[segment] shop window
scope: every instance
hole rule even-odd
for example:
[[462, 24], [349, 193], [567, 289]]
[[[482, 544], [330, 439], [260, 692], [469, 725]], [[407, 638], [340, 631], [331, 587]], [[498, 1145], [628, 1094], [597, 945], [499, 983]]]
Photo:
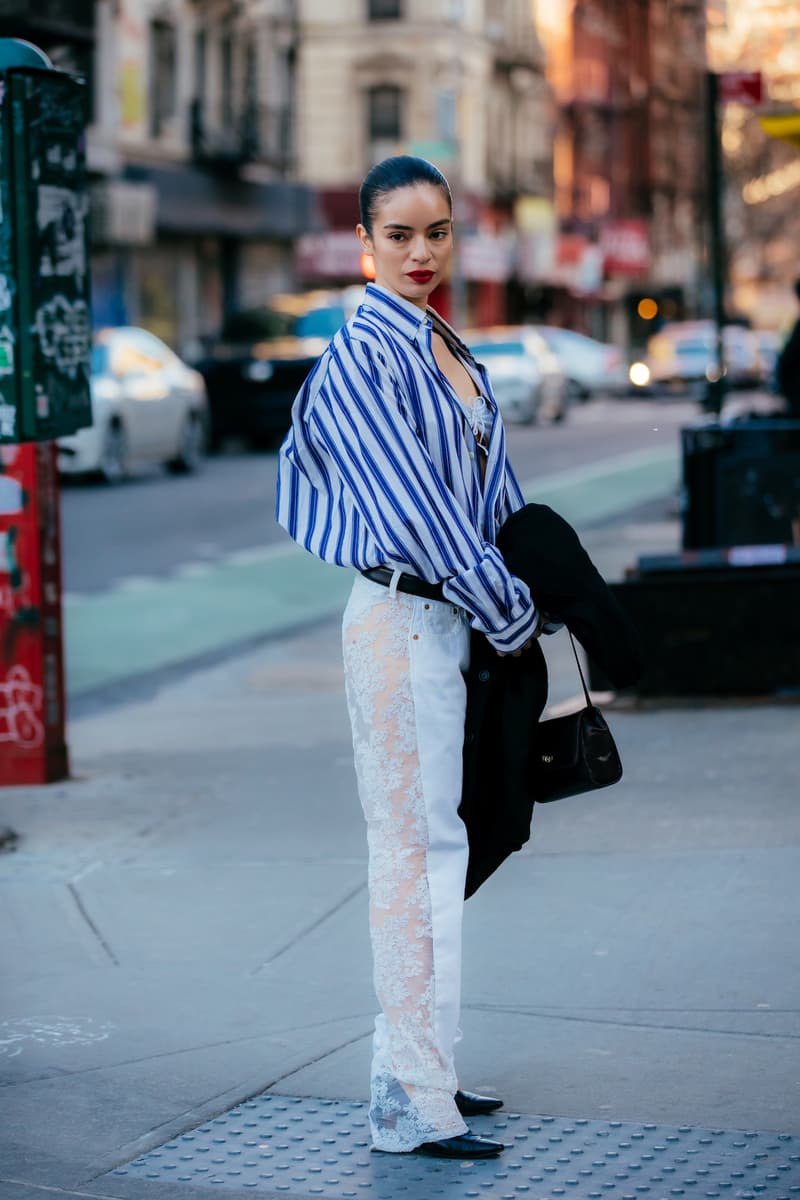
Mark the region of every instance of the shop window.
[[398, 19], [402, 17], [401, 4], [401, 0], [368, 0], [368, 20]]
[[174, 26], [165, 21], [153, 21], [150, 26], [150, 133], [153, 138], [161, 136], [168, 121], [176, 115], [176, 35]]

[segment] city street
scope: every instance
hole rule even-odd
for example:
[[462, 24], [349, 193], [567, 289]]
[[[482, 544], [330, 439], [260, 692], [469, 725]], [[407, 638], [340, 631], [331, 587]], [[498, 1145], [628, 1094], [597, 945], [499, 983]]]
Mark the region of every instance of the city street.
[[[115, 489], [93, 482], [65, 481], [62, 494], [65, 588], [69, 594], [100, 592], [136, 577], [162, 578], [186, 566], [222, 562], [232, 553], [285, 541], [285, 535], [273, 521], [277, 456], [273, 453], [249, 453], [231, 447], [224, 455], [207, 458], [197, 476], [173, 477], [157, 469], [143, 472]], [[601, 400], [573, 407], [565, 424], [533, 426], [506, 425], [510, 452], [517, 477], [533, 488], [539, 478], [578, 467], [592, 466], [633, 451], [660, 451], [677, 447], [676, 432], [681, 425], [698, 417], [698, 406], [686, 401], [653, 401], [634, 398], [620, 401]]]
[[[107, 689], [268, 636], [272, 636], [340, 609], [350, 581], [347, 573], [324, 567], [294, 546], [274, 521], [276, 454], [243, 454], [232, 449], [207, 461], [197, 476], [174, 478], [159, 473], [143, 474], [113, 490], [94, 483], [69, 484], [63, 488], [65, 611], [69, 692], [75, 698]], [[602, 400], [574, 407], [566, 424], [507, 428], [512, 461], [527, 497], [548, 502], [579, 527], [589, 527], [675, 491], [679, 473], [679, 427], [698, 416], [697, 407], [689, 402], [634, 400]]]
[[[800, 37], [800, 0], [80, 0], [10, 1], [0, 17], [0, 1200], [360, 1200], [800, 1200], [800, 629]], [[446, 594], [377, 571], [374, 583], [323, 560], [385, 557], [428, 582], [451, 580]], [[281, 485], [277, 525], [279, 447], [294, 396], [305, 398]], [[505, 469], [512, 467], [527, 507], [504, 519]]]

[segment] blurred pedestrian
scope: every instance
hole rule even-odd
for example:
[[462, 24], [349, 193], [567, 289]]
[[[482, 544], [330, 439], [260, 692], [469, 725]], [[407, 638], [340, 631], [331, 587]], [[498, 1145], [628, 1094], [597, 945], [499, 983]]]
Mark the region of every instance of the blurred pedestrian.
[[[800, 317], [799, 315], [778, 360], [777, 373], [779, 389], [786, 401], [787, 415], [800, 420]], [[797, 298], [800, 303], [800, 277], [795, 281], [794, 290]]]
[[462, 916], [468, 849], [465, 827], [459, 816], [470, 626], [485, 635], [498, 654], [521, 654], [539, 635], [541, 622], [526, 583], [511, 575], [494, 543], [498, 528], [524, 501], [506, 457], [503, 427], [486, 374], [450, 326], [426, 303], [431, 292], [446, 278], [453, 251], [452, 200], [447, 182], [435, 166], [422, 159], [399, 155], [374, 166], [361, 185], [359, 240], [375, 263], [375, 278], [355, 316], [336, 335], [295, 401], [292, 428], [280, 450], [278, 519], [296, 541], [325, 561], [359, 570], [342, 622], [345, 674], [359, 792], [367, 823], [371, 933], [376, 991], [381, 1009], [374, 1031], [370, 1117], [373, 1145], [378, 1150], [470, 1159], [499, 1154], [502, 1144], [471, 1134], [463, 1118], [497, 1109], [503, 1101], [459, 1090], [453, 1059], [459, 1032]]

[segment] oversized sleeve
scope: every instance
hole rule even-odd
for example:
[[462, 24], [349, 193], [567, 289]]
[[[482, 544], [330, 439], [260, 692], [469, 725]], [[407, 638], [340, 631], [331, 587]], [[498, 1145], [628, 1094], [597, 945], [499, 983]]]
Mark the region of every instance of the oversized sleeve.
[[351, 338], [332, 354], [326, 375], [305, 412], [308, 429], [335, 461], [355, 507], [390, 565], [406, 565], [418, 578], [443, 584], [444, 597], [468, 611], [472, 627], [486, 635], [494, 648], [507, 654], [521, 648], [536, 630], [538, 615], [526, 583], [510, 574], [498, 549], [479, 536], [441, 477], [406, 414], [401, 394], [384, 358], [362, 342]]

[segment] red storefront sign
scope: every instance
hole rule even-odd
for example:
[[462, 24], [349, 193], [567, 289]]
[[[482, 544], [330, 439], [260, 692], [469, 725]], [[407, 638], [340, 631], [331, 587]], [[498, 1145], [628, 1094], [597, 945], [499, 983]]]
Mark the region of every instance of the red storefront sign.
[[68, 759], [65, 741], [65, 719], [61, 591], [60, 517], [56, 449], [54, 442], [0, 447], [0, 786], [53, 782], [68, 776]]
[[634, 218], [608, 222], [602, 228], [600, 234], [600, 245], [603, 257], [605, 274], [609, 275], [637, 277], [646, 273], [650, 266], [650, 251], [648, 230], [646, 221]]
[[718, 93], [720, 100], [724, 103], [734, 102], [747, 106], [757, 106], [761, 104], [763, 99], [763, 81], [761, 72], [731, 71], [719, 73], [718, 78]]

